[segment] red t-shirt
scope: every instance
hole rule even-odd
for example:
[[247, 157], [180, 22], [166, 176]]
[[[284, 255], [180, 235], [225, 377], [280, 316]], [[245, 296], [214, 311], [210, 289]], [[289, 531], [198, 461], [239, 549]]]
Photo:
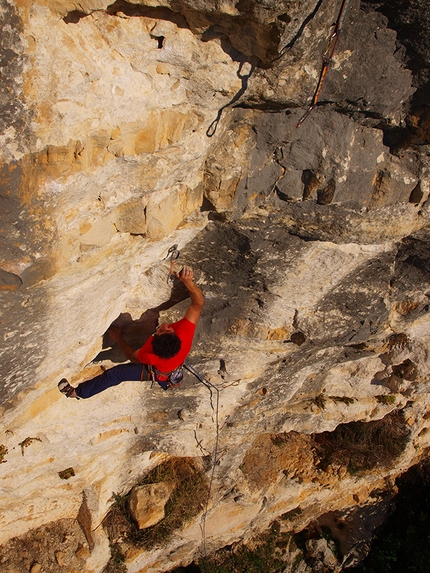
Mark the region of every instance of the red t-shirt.
[[137, 358], [144, 364], [149, 364], [153, 366], [158, 370], [165, 373], [171, 372], [181, 365], [184, 361], [191, 349], [194, 333], [195, 333], [196, 325], [187, 319], [183, 318], [177, 322], [169, 324], [181, 341], [181, 347], [178, 353], [170, 359], [164, 359], [159, 357], [153, 353], [152, 342], [154, 335], [150, 336], [143, 346], [138, 351]]

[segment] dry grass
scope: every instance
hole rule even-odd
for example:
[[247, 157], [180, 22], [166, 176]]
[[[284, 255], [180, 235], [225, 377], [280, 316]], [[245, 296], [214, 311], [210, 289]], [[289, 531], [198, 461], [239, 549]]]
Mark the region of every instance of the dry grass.
[[190, 458], [171, 458], [158, 466], [142, 478], [138, 485], [150, 484], [164, 482], [173, 482], [175, 487], [165, 508], [165, 518], [157, 524], [147, 529], [139, 530], [130, 513], [129, 506], [130, 493], [122, 497], [114, 496], [115, 501], [103, 524], [108, 534], [112, 546], [120, 546], [126, 552], [128, 548], [133, 547], [148, 549], [166, 544], [172, 535], [190, 521], [203, 510], [207, 501], [208, 491], [208, 480], [201, 468]]
[[0, 445], [0, 463], [6, 463], [5, 456], [6, 456], [8, 452], [8, 448], [5, 445], [1, 444]]
[[314, 435], [315, 451], [319, 459], [318, 467], [324, 470], [330, 465], [339, 465], [346, 466], [351, 473], [370, 470], [378, 466], [389, 466], [404, 450], [407, 444], [410, 432], [405, 422], [402, 412], [398, 411], [393, 411], [380, 420], [368, 422], [355, 422], [340, 425], [332, 432], [325, 432]]
[[388, 349], [389, 351], [397, 349], [397, 350], [401, 350], [407, 346], [410, 342], [409, 337], [404, 333], [394, 333], [388, 337], [387, 342]]

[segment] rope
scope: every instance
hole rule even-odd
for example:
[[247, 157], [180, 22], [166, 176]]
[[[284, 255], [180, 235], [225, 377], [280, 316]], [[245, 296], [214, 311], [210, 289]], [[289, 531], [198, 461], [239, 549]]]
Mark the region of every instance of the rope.
[[338, 16], [333, 33], [331, 35], [328, 41], [324, 52], [322, 56], [323, 64], [318, 82], [311, 104], [306, 112], [299, 120], [295, 128], [299, 128], [312, 111], [317, 104], [328, 70], [331, 60], [333, 56], [340, 33], [342, 29], [346, 13], [350, 0], [343, 0]]
[[[215, 445], [213, 455], [213, 460], [211, 474], [209, 484], [209, 488], [206, 506], [201, 519], [201, 528], [203, 543], [203, 553], [205, 560], [207, 555], [206, 548], [206, 520], [211, 494], [215, 470], [218, 460], [219, 434], [219, 399], [220, 389], [209, 381], [197, 371], [188, 363], [184, 361], [184, 367], [209, 389], [210, 395], [210, 403], [212, 411], [215, 413], [215, 420], [216, 432]], [[215, 407], [213, 401], [215, 391]]]

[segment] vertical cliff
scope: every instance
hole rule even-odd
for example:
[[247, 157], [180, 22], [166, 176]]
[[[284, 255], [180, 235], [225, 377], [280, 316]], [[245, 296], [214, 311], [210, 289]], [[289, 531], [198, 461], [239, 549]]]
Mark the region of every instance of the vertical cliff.
[[[115, 555], [128, 572], [163, 572], [239, 541], [248, 541], [282, 516], [282, 533], [297, 532], [327, 512], [365, 511], [393, 495], [395, 478], [426, 456], [428, 445], [429, 323], [429, 143], [429, 2], [302, 0], [229, 0], [55, 1], [2, 0], [1, 121], [1, 384], [2, 418], [1, 449], [2, 499], [0, 560], [5, 571], [111, 571]], [[173, 243], [182, 251], [177, 264], [190, 264], [207, 298], [189, 361], [210, 384], [206, 386], [188, 372], [180, 388], [168, 392], [137, 382], [125, 383], [89, 400], [68, 400], [57, 391], [57, 380], [66, 376], [74, 385], [125, 359], [105, 331], [118, 320], [132, 346], [139, 347], [160, 321], [177, 319], [185, 310], [184, 292], [167, 280], [168, 261], [163, 260]], [[193, 509], [178, 504], [182, 518], [165, 534], [122, 529], [126, 494], [137, 484], [152, 485], [161, 475], [168, 481], [196, 484], [184, 492]], [[347, 8], [331, 60], [322, 58], [342, 6]], [[327, 71], [316, 106], [298, 128], [297, 124], [309, 108], [323, 70]], [[353, 544], [344, 543], [343, 558], [354, 559]]]

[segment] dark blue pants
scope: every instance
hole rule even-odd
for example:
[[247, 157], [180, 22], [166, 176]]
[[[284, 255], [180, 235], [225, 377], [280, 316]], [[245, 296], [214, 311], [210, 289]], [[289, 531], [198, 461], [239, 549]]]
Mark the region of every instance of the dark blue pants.
[[128, 363], [124, 363], [109, 369], [94, 378], [79, 384], [76, 388], [76, 392], [77, 396], [84, 399], [89, 398], [105, 390], [110, 387], [118, 385], [124, 381], [134, 381], [141, 380], [148, 381], [150, 378], [148, 370], [144, 364]]

